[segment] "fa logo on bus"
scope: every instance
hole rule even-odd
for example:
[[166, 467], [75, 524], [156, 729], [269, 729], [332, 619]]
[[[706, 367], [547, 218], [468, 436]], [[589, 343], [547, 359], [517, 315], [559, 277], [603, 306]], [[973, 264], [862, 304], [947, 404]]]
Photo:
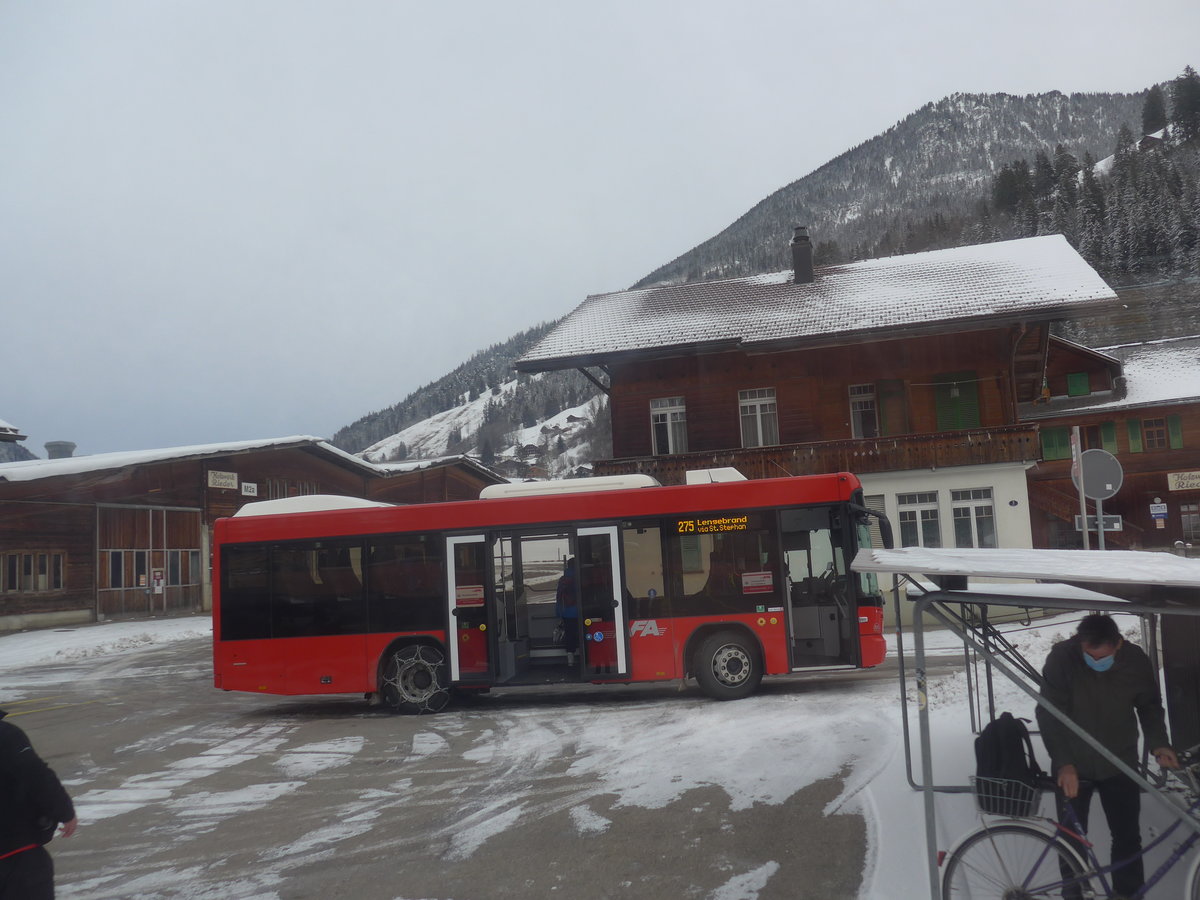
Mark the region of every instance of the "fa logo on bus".
[[630, 636], [635, 637], [639, 635], [644, 636], [658, 636], [664, 634], [666, 629], [660, 627], [656, 620], [635, 620], [630, 626]]

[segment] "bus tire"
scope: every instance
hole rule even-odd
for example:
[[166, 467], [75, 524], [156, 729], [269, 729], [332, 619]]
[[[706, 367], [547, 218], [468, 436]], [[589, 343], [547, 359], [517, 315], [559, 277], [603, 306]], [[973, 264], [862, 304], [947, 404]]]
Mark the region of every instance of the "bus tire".
[[709, 635], [700, 642], [693, 656], [692, 669], [702, 691], [711, 698], [719, 700], [733, 700], [748, 696], [756, 690], [762, 678], [763, 670], [758, 650], [753, 640], [743, 632], [731, 630], [722, 630]]
[[451, 696], [447, 681], [445, 654], [440, 648], [426, 644], [408, 644], [390, 651], [384, 663], [380, 689], [384, 702], [396, 711], [408, 714], [436, 713], [444, 709], [449, 703]]

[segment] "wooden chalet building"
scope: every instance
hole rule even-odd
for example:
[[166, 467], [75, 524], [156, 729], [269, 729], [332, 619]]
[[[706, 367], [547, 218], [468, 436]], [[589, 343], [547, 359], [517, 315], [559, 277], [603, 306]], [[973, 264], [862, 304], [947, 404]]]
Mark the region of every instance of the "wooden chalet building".
[[296, 437], [6, 463], [0, 466], [0, 630], [127, 617], [181, 613], [207, 609], [211, 603], [209, 545], [212, 523], [249, 502], [318, 493], [341, 495], [395, 503], [418, 503], [475, 498], [484, 486], [505, 480], [468, 457], [378, 466], [344, 452], [316, 437]]
[[857, 262], [814, 270], [807, 230], [798, 228], [792, 241], [793, 271], [720, 281], [666, 285], [589, 297], [516, 364], [524, 372], [578, 367], [609, 392], [615, 458], [594, 463], [595, 474], [648, 473], [665, 483], [681, 483], [687, 470], [732, 465], [751, 478], [848, 470], [862, 477], [870, 503], [888, 514], [903, 545], [1030, 547], [1033, 543], [1026, 471], [1042, 456], [1038, 420], [1021, 416], [1043, 394], [1053, 321], [1116, 303], [1117, 295], [1061, 236], [1048, 236]]
[[1029, 472], [1035, 545], [1063, 549], [1081, 546], [1082, 538], [1072, 521], [1079, 512], [1078, 494], [1071, 477], [1071, 427], [1079, 425], [1082, 448], [1105, 450], [1115, 455], [1124, 472], [1120, 490], [1102, 505], [1104, 514], [1122, 516], [1122, 531], [1106, 533], [1106, 544], [1143, 549], [1174, 549], [1178, 542], [1200, 546], [1200, 335], [1090, 349], [1060, 338], [1052, 338], [1048, 359], [1046, 397], [1039, 402], [1021, 405], [1021, 420], [1040, 425], [1042, 461]]

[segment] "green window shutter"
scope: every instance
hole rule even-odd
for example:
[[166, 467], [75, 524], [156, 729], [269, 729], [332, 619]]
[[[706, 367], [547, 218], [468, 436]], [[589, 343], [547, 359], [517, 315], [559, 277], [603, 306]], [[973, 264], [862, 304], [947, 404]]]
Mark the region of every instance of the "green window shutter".
[[1081, 396], [1090, 394], [1090, 388], [1089, 375], [1086, 371], [1079, 373], [1072, 373], [1067, 375], [1067, 390], [1068, 396]]
[[973, 371], [947, 374], [935, 376], [935, 407], [938, 431], [945, 431], [978, 428], [980, 423], [977, 375]]
[[1142, 435], [1140, 419], [1127, 420], [1127, 424], [1130, 452], [1134, 453], [1138, 453], [1142, 452]]
[[1180, 415], [1167, 416], [1167, 424], [1169, 440], [1169, 447], [1172, 449], [1182, 449], [1183, 445], [1182, 424]]
[[1043, 459], [1047, 461], [1070, 458], [1070, 443], [1069, 430], [1063, 426], [1054, 428], [1042, 428], [1040, 432]]
[[1118, 452], [1117, 448], [1116, 425], [1113, 421], [1100, 423], [1100, 430], [1102, 449], [1110, 453], [1115, 454]]

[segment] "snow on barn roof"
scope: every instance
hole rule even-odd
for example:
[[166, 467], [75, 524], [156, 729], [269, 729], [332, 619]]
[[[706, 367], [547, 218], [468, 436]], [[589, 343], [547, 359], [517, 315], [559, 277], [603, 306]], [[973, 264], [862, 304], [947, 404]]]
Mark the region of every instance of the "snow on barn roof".
[[0, 440], [23, 440], [25, 436], [20, 433], [19, 429], [0, 418]]
[[817, 269], [814, 282], [795, 284], [791, 271], [720, 281], [667, 285], [591, 296], [517, 362], [517, 369], [535, 371], [598, 364], [619, 356], [701, 349], [752, 349], [834, 343], [845, 338], [925, 328], [931, 330], [952, 321], [958, 328], [1029, 318], [1051, 319], [1098, 301], [1116, 301], [1116, 295], [1060, 234], [870, 260]]
[[276, 449], [308, 445], [344, 464], [366, 471], [377, 472], [377, 467], [337, 448], [320, 438], [311, 436], [291, 436], [274, 439], [264, 439], [147, 450], [114, 452], [57, 459], [32, 460], [0, 464], [0, 482], [24, 482], [59, 476], [81, 474], [175, 460], [225, 455], [253, 450]]
[[1200, 335], [1099, 348], [1098, 352], [1120, 361], [1123, 369], [1125, 392], [1109, 392], [1069, 398], [1055, 398], [1045, 405], [1021, 404], [1019, 416], [1023, 420], [1043, 419], [1077, 413], [1114, 409], [1158, 406], [1200, 400]]

